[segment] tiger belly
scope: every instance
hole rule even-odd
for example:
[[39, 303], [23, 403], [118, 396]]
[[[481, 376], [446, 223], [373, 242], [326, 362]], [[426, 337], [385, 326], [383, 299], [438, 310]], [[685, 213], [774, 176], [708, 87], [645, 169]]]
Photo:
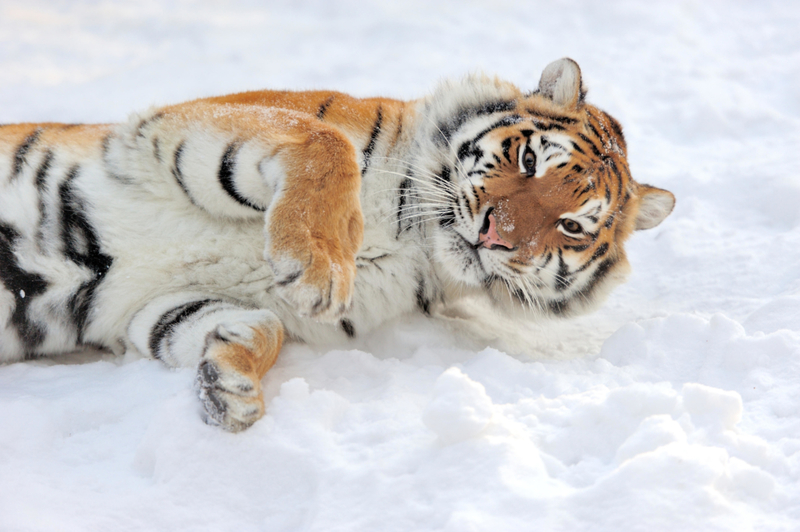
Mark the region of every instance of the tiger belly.
[[[209, 217], [184, 203], [143, 193], [138, 187], [117, 180], [91, 159], [69, 167], [48, 167], [47, 187], [37, 188], [35, 183], [44, 155], [34, 153], [16, 181], [4, 184], [0, 198], [0, 261], [3, 265], [0, 298], [0, 361], [18, 360], [26, 355], [50, 355], [94, 345], [120, 352], [131, 347], [124, 340], [129, 321], [147, 302], [162, 295], [190, 290], [214, 294], [252, 307], [270, 309], [281, 319], [290, 338], [318, 344], [332, 344], [362, 335], [389, 318], [413, 310], [420, 277], [415, 257], [402, 241], [387, 247], [386, 230], [370, 230], [359, 258], [354, 298], [350, 311], [338, 323], [328, 324], [298, 316], [292, 307], [274, 293], [274, 275], [264, 256], [264, 228], [260, 219], [226, 221]], [[6, 154], [4, 161], [14, 160]]]

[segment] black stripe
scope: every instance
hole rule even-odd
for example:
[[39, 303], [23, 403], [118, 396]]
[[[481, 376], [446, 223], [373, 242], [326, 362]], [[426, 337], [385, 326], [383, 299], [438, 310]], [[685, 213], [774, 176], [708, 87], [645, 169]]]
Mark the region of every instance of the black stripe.
[[471, 145], [471, 141], [466, 141], [462, 143], [457, 151], [457, 158], [461, 161], [468, 157], [470, 151]]
[[20, 236], [11, 226], [0, 224], [0, 281], [7, 290], [11, 293], [15, 300], [14, 310], [9, 319], [9, 323], [16, 328], [19, 337], [27, 352], [30, 352], [43, 342], [46, 333], [42, 326], [28, 318], [27, 313], [28, 307], [35, 297], [45, 292], [49, 285], [41, 275], [29, 272], [22, 269], [17, 260], [14, 250], [15, 245]]
[[589, 144], [593, 152], [597, 157], [601, 157], [601, 153], [597, 146], [585, 135], [582, 133], [578, 133], [579, 137], [587, 143]]
[[568, 265], [566, 263], [563, 259], [562, 254], [559, 248], [558, 255], [558, 260], [559, 266], [557, 271], [558, 277], [556, 280], [556, 290], [560, 292], [566, 290], [571, 284], [571, 280], [568, 279], [569, 274], [570, 274]]
[[510, 156], [510, 149], [512, 142], [512, 138], [507, 138], [502, 141], [501, 145], [503, 153], [503, 155], [509, 162], [513, 163], [513, 162]]
[[609, 247], [608, 243], [603, 243], [596, 249], [588, 261], [582, 266], [573, 272], [573, 274], [579, 273], [585, 271], [601, 257], [605, 255], [608, 251]]
[[174, 308], [163, 314], [159, 320], [153, 327], [150, 334], [148, 346], [153, 357], [159, 359], [161, 358], [160, 348], [162, 341], [166, 338], [169, 342], [169, 339], [179, 325], [194, 315], [205, 307], [212, 303], [219, 302], [219, 300], [209, 298], [202, 300], [190, 302]]
[[499, 128], [517, 124], [521, 122], [522, 118], [518, 115], [511, 115], [503, 118], [488, 127], [477, 134], [472, 140], [473, 143], [476, 143], [486, 135], [492, 131]]
[[88, 268], [98, 275], [107, 272], [111, 264], [111, 258], [102, 253], [98, 236], [87, 216], [83, 202], [73, 189], [73, 182], [80, 170], [77, 165], [72, 167], [63, 183], [59, 186], [59, 191], [62, 207], [61, 227], [66, 256], [72, 261]]
[[356, 335], [355, 329], [353, 324], [350, 320], [345, 318], [340, 321], [340, 325], [342, 329], [349, 338], [354, 338]]
[[418, 281], [418, 285], [415, 293], [416, 301], [418, 308], [426, 315], [430, 315], [430, 305], [431, 301], [426, 294], [426, 287], [425, 280], [421, 277]]
[[501, 100], [499, 101], [487, 102], [478, 107], [476, 111], [475, 115], [491, 114], [499, 112], [506, 112], [514, 110], [516, 107], [516, 102], [513, 100]]
[[511, 295], [521, 303], [521, 304], [526, 305], [529, 303], [530, 299], [529, 295], [524, 290], [516, 288], [509, 288]]
[[113, 133], [107, 133], [102, 140], [102, 161], [107, 175], [117, 181], [127, 184], [134, 182], [129, 176], [123, 176], [118, 174], [112, 170], [108, 157], [111, 141], [114, 136]]
[[332, 95], [321, 104], [318, 110], [317, 117], [319, 120], [323, 120], [326, 112], [329, 107], [333, 101], [336, 95]]
[[51, 167], [54, 156], [53, 151], [48, 149], [35, 173], [35, 184], [37, 189], [41, 192], [44, 188], [46, 183], [47, 175]]
[[617, 198], [619, 198], [623, 189], [623, 177], [621, 172], [613, 158], [608, 158], [606, 161], [608, 167], [610, 167], [616, 178], [618, 186]]
[[601, 143], [601, 145], [605, 145], [605, 143], [602, 136], [592, 123], [591, 120], [587, 120], [587, 124], [594, 134], [598, 139]]
[[377, 138], [381, 131], [381, 127], [383, 118], [382, 110], [382, 106], [378, 104], [377, 115], [367, 146], [363, 150], [363, 160], [362, 177], [366, 172], [370, 163], [370, 158], [374, 150], [376, 144]]
[[435, 174], [435, 183], [445, 190], [449, 190], [449, 186], [451, 179], [451, 169], [447, 166], [443, 166], [438, 174]]
[[113, 135], [109, 133], [104, 136], [101, 144], [102, 148], [102, 156], [105, 162], [107, 158], [110, 146], [110, 142]]
[[149, 125], [162, 119], [166, 114], [162, 111], [156, 113], [149, 117], [142, 119], [137, 126], [137, 130], [136, 134], [140, 137], [144, 137], [143, 129]]
[[463, 199], [466, 209], [474, 221], [474, 215], [471, 208], [471, 204], [468, 197], [466, 193], [462, 190], [461, 194], [461, 198]]
[[458, 157], [459, 161], [462, 161], [468, 157], [473, 157], [476, 163], [482, 159], [484, 155], [484, 151], [479, 147], [472, 141], [468, 141], [463, 143], [459, 149], [458, 153]]
[[52, 150], [48, 149], [45, 154], [39, 166], [36, 171], [35, 178], [35, 183], [38, 194], [38, 203], [40, 220], [37, 235], [37, 241], [40, 251], [45, 249], [44, 234], [44, 226], [47, 214], [46, 207], [46, 199], [45, 195], [48, 189], [47, 184], [48, 173], [51, 167], [54, 156]]
[[159, 163], [163, 163], [160, 150], [159, 139], [157, 135], [154, 135], [152, 141], [153, 148], [153, 152], [154, 156]]
[[442, 227], [447, 227], [451, 226], [455, 224], [456, 218], [455, 210], [453, 205], [449, 205], [446, 207], [446, 211], [442, 212], [439, 217], [439, 225]]
[[510, 101], [500, 100], [486, 103], [476, 106], [462, 108], [445, 121], [437, 124], [437, 131], [434, 135], [434, 141], [437, 146], [444, 146], [449, 143], [454, 133], [460, 129], [465, 123], [476, 116], [511, 111], [516, 108], [516, 101]]
[[288, 275], [282, 280], [275, 282], [279, 286], [286, 286], [292, 283], [298, 279], [304, 272], [304, 270], [299, 270]]
[[607, 258], [601, 262], [593, 273], [588, 283], [574, 296], [587, 297], [599, 283], [610, 271], [617, 261], [611, 258]]
[[608, 114], [604, 114], [608, 120], [615, 135], [619, 137], [624, 140], [624, 136], [623, 133], [622, 128], [618, 121], [609, 115]]
[[403, 115], [401, 112], [398, 116], [398, 122], [394, 142], [393, 140], [392, 146], [395, 146], [398, 141], [399, 140], [402, 133], [403, 127]]
[[175, 150], [173, 159], [174, 163], [172, 169], [172, 173], [176, 181], [186, 196], [193, 205], [200, 207], [200, 206], [193, 197], [185, 183], [183, 175], [180, 169], [180, 162], [186, 141], [181, 141]]
[[405, 219], [405, 225], [403, 222], [403, 217], [405, 213], [406, 206], [408, 203], [408, 197], [413, 187], [413, 183], [410, 178], [406, 178], [400, 183], [399, 188], [397, 215], [397, 227], [396, 240], [403, 231], [412, 225], [412, 220]]
[[566, 129], [565, 127], [559, 124], [555, 123], [548, 123], [542, 122], [538, 120], [532, 120], [537, 129], [541, 131], [551, 131], [549, 130], [565, 131]]
[[248, 199], [241, 195], [236, 188], [234, 180], [235, 164], [235, 157], [242, 144], [238, 141], [234, 141], [228, 145], [222, 157], [218, 174], [219, 181], [222, 187], [231, 198], [241, 205], [255, 210], [261, 212], [266, 211], [266, 208], [256, 205]]
[[573, 246], [569, 245], [564, 245], [564, 249], [566, 249], [571, 250], [576, 252], [580, 252], [584, 251], [589, 248], [590, 244], [584, 244], [582, 245], [577, 245]]
[[552, 300], [547, 304], [551, 312], [556, 315], [560, 315], [566, 312], [568, 308], [568, 302], [565, 300]]
[[525, 110], [529, 113], [529, 114], [562, 123], [570, 124], [574, 124], [579, 121], [577, 119], [561, 115], [553, 114], [543, 110], [538, 110], [529, 108]]
[[83, 334], [93, 303], [96, 291], [112, 265], [114, 259], [102, 252], [99, 238], [86, 213], [86, 206], [73, 188], [73, 183], [80, 169], [77, 165], [71, 168], [66, 178], [59, 188], [59, 195], [61, 203], [61, 235], [66, 258], [73, 262], [90, 270], [94, 277], [81, 285], [69, 299], [68, 303], [78, 335], [79, 341], [83, 342]]
[[598, 247], [593, 254], [590, 260], [593, 261], [597, 260], [600, 257], [604, 255], [608, 252], [609, 247], [609, 243], [604, 243], [599, 246]]
[[29, 151], [39, 138], [42, 132], [42, 128], [37, 128], [33, 133], [26, 137], [16, 150], [14, 157], [14, 162], [11, 177], [11, 179], [15, 179], [21, 173], [22, 168], [26, 161], [26, 157]]

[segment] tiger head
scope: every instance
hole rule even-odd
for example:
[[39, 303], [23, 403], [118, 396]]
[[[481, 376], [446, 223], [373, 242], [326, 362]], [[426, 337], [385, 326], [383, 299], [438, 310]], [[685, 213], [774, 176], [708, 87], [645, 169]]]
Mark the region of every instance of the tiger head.
[[429, 151], [421, 158], [431, 179], [429, 187], [423, 187], [424, 203], [438, 220], [432, 228], [433, 254], [441, 272], [459, 284], [483, 289], [502, 307], [553, 315], [567, 315], [589, 310], [601, 302], [612, 288], [624, 280], [629, 270], [623, 244], [633, 231], [654, 228], [672, 211], [675, 200], [670, 192], [634, 181], [628, 168], [625, 139], [616, 119], [584, 101], [585, 94], [578, 65], [568, 58], [547, 65], [535, 92], [525, 94], [508, 83], [475, 75], [459, 83], [444, 83], [424, 106], [431, 141]]

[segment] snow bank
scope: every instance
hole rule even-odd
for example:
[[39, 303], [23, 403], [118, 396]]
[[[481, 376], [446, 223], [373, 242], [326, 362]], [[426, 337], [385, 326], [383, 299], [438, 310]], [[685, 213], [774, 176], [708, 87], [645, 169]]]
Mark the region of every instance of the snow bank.
[[[677, 209], [661, 228], [635, 235], [627, 246], [634, 273], [597, 314], [570, 321], [532, 324], [483, 323], [480, 331], [414, 317], [388, 325], [349, 349], [325, 351], [290, 345], [263, 381], [268, 413], [248, 431], [233, 436], [203, 424], [192, 389], [192, 370], [171, 371], [154, 362], [94, 355], [67, 358], [67, 363], [33, 361], [0, 367], [0, 530], [470, 531], [589, 530], [797, 530], [800, 526], [800, 162], [800, 32], [800, 8], [781, 2], [638, 2], [434, 3], [278, 2], [266, 7], [244, 0], [223, 7], [212, 2], [58, 2], [10, 0], [0, 5], [0, 123], [21, 120], [103, 121], [122, 119], [127, 111], [204, 95], [256, 88], [333, 88], [358, 94], [415, 97], [428, 91], [440, 77], [482, 69], [531, 88], [549, 61], [569, 55], [581, 64], [593, 102], [617, 116], [625, 127], [635, 177], [676, 192]], [[474, 337], [496, 336], [488, 345]]]

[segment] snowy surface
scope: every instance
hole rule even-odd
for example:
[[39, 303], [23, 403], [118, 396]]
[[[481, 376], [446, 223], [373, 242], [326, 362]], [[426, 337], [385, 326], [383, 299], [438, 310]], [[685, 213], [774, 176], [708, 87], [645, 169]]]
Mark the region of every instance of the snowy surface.
[[429, 92], [438, 79], [481, 69], [533, 89], [545, 64], [566, 55], [580, 62], [593, 102], [616, 116], [625, 127], [634, 177], [674, 191], [679, 201], [673, 215], [659, 228], [635, 235], [627, 246], [634, 273], [597, 314], [572, 321], [495, 326], [500, 339], [486, 346], [453, 332], [449, 325], [417, 318], [389, 324], [352, 349], [326, 351], [290, 345], [264, 380], [267, 415], [247, 432], [233, 435], [202, 424], [192, 389], [192, 370], [172, 371], [153, 361], [80, 356], [61, 363], [38, 361], [0, 367], [0, 530], [446, 531], [799, 530], [800, 520], [800, 4], [786, 1], [543, 2], [411, 1], [376, 4], [326, 1], [220, 2], [5, 0], [0, 5], [0, 121], [118, 121], [132, 110], [214, 94], [258, 88], [331, 88], [358, 94], [413, 98]]

